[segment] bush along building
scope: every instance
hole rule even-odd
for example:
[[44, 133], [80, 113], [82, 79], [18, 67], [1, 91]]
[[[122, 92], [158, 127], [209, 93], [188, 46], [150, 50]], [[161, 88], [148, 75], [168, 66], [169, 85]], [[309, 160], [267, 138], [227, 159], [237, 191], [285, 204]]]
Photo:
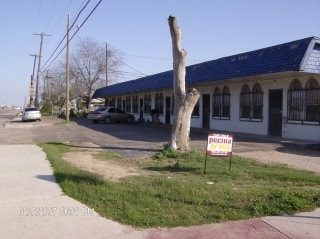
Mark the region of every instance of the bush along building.
[[[201, 96], [193, 111], [191, 123], [191, 127], [206, 128], [217, 131], [249, 133], [263, 135], [280, 136], [286, 138], [320, 141], [320, 37], [310, 37], [303, 39], [226, 57], [193, 65], [186, 66], [186, 88], [196, 88], [200, 91]], [[95, 91], [93, 98], [105, 98], [106, 105], [115, 106], [134, 114], [138, 120], [153, 121], [156, 112], [158, 122], [171, 125], [174, 104], [173, 89], [173, 71], [167, 71], [161, 73], [137, 79], [108, 86]]]

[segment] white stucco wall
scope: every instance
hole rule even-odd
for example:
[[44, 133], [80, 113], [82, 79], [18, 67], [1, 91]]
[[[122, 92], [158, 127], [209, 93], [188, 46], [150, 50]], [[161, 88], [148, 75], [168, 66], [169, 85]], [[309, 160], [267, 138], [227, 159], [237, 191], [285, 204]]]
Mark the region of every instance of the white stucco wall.
[[[283, 114], [282, 121], [282, 137], [287, 138], [316, 141], [320, 141], [320, 125], [301, 124], [303, 123], [296, 124], [288, 123], [287, 120], [287, 92], [291, 83], [294, 78], [279, 79], [273, 78], [275, 79], [251, 80], [245, 82], [250, 88], [252, 90], [253, 85], [258, 82], [261, 86], [263, 91], [263, 117], [262, 121], [248, 121], [240, 120], [239, 116], [240, 110], [240, 101], [239, 103], [241, 89], [244, 84], [244, 82], [238, 83], [219, 84], [213, 83], [198, 88], [201, 94], [199, 105], [199, 117], [193, 117], [191, 120], [191, 127], [202, 128], [203, 126], [203, 95], [207, 94], [210, 95], [210, 129], [220, 131], [247, 133], [262, 135], [268, 135], [269, 115], [269, 90], [282, 89], [283, 94], [282, 113]], [[230, 119], [212, 119], [212, 95], [216, 86], [218, 86], [222, 92], [224, 86], [228, 86], [231, 96], [231, 100]], [[164, 101], [164, 114], [159, 116], [160, 122], [164, 124], [166, 119], [166, 111], [165, 109], [166, 105]], [[309, 77], [300, 77], [298, 78], [304, 87]], [[173, 96], [171, 91], [162, 91], [164, 98]], [[152, 122], [152, 118], [150, 114], [144, 113], [144, 120], [147, 121]], [[155, 94], [158, 92], [151, 92], [152, 104], [153, 109], [155, 105]], [[140, 116], [139, 114], [135, 114], [136, 119], [138, 120]], [[139, 99], [144, 97], [144, 94], [139, 94]], [[320, 84], [320, 76], [316, 76], [318, 81]], [[172, 124], [172, 113], [170, 117]]]

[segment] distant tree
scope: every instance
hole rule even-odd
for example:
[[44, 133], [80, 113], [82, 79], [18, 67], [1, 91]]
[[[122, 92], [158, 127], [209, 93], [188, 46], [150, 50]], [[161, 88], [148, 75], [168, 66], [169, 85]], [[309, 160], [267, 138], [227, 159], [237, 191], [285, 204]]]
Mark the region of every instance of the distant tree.
[[47, 101], [47, 105], [50, 105], [55, 113], [59, 114], [59, 115], [63, 113], [64, 111], [66, 100], [66, 88], [65, 69], [62, 67], [58, 67], [54, 69], [53, 68], [51, 73], [51, 77], [48, 88], [49, 88], [46, 103]]
[[176, 17], [169, 16], [168, 20], [169, 24], [172, 41], [173, 55], [173, 81], [174, 103], [175, 101], [173, 116], [173, 121], [171, 137], [170, 145], [170, 149], [177, 150], [186, 151], [190, 149], [189, 140], [191, 115], [194, 108], [200, 96], [200, 94], [198, 90], [194, 88], [190, 89], [186, 93], [185, 84], [185, 74], [186, 76], [185, 63], [186, 51], [181, 48], [181, 38], [182, 36], [181, 31], [177, 25]]
[[108, 71], [108, 81], [111, 85], [115, 81], [118, 76], [117, 72], [122, 63], [121, 57], [120, 53], [116, 50], [108, 47], [108, 60], [107, 58], [108, 65], [106, 69], [106, 50], [105, 46], [101, 45], [93, 39], [89, 38], [80, 39], [75, 46], [70, 59], [70, 66], [71, 88], [75, 97], [80, 98], [84, 102], [87, 109], [91, 100], [92, 95], [96, 89], [106, 86], [106, 70]]

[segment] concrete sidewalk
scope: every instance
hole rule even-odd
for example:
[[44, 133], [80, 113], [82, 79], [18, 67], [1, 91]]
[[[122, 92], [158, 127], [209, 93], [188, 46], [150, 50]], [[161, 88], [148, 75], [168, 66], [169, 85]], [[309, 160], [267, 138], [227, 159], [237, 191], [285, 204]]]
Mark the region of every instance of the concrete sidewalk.
[[190, 227], [186, 228], [182, 227], [167, 229], [154, 228], [141, 230], [126, 226], [101, 217], [94, 210], [63, 194], [55, 179], [52, 169], [43, 151], [35, 145], [0, 145], [0, 208], [1, 212], [0, 221], [0, 238], [12, 239], [17, 238], [72, 238], [87, 238], [94, 239], [99, 238], [160, 239], [168, 238], [191, 239], [219, 238], [228, 239], [250, 239], [283, 238], [306, 239], [318, 239], [320, 234], [320, 210], [290, 216], [272, 217], [224, 223]]
[[0, 238], [12, 239], [23, 238], [37, 239], [40, 238], [57, 239], [72, 238], [143, 238], [145, 233], [101, 217], [92, 209], [65, 195], [63, 193], [55, 180], [49, 161], [45, 160], [46, 156], [44, 152], [38, 147], [33, 145], [0, 145], [0, 208], [1, 212], [0, 221]]

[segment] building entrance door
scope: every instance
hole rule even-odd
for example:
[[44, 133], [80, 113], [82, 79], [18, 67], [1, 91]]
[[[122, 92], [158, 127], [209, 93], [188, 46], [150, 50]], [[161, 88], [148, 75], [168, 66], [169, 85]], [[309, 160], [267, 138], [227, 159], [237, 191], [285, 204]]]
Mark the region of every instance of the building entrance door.
[[269, 115], [268, 130], [268, 134], [272, 136], [282, 136], [282, 115], [283, 107], [282, 109], [283, 99], [283, 93], [282, 89], [277, 89], [275, 90], [269, 90]]
[[203, 112], [203, 128], [208, 128], [209, 130], [210, 126], [210, 95], [208, 94], [204, 94], [202, 98]]

